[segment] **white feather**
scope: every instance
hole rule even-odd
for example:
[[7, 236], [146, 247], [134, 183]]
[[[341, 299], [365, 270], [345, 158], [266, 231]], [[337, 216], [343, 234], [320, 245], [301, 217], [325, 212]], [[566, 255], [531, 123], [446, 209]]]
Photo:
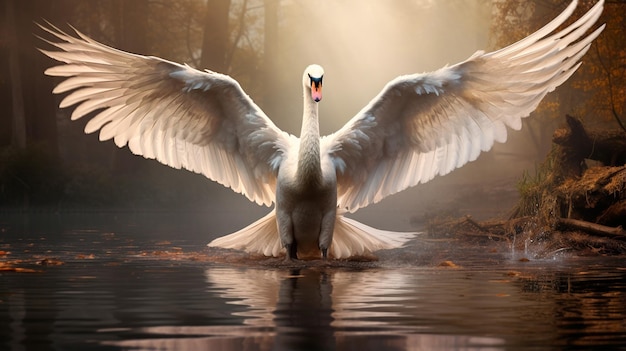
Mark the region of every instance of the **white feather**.
[[[599, 1], [589, 12], [560, 32], [550, 35], [557, 28], [572, 14], [576, 4], [575, 0], [564, 12], [540, 30], [524, 39], [503, 49], [491, 53], [477, 52], [464, 62], [429, 73], [401, 76], [387, 84], [383, 91], [341, 129], [323, 140], [323, 148], [337, 168], [342, 170], [338, 177], [339, 206], [351, 212], [381, 200], [387, 196], [431, 179], [436, 175], [444, 175], [478, 157], [479, 151], [489, 151], [495, 142], [504, 142], [507, 138], [507, 127], [518, 131], [522, 125], [521, 120], [532, 112], [547, 93], [551, 92], [575, 72], [590, 44], [603, 30], [604, 24], [585, 37], [586, 31], [597, 21], [603, 9], [603, 1]], [[375, 119], [377, 128], [363, 129], [363, 121]], [[395, 152], [388, 152], [383, 148], [391, 140], [397, 141]], [[361, 137], [354, 130], [361, 130], [366, 137]], [[355, 138], [359, 139], [357, 148], [353, 147]]]
[[[322, 81], [323, 69], [316, 65], [309, 66], [303, 77], [305, 104], [301, 139], [279, 130], [232, 78], [215, 72], [198, 70], [158, 58], [127, 53], [101, 44], [77, 31], [74, 37], [54, 27], [43, 29], [61, 41], [57, 43], [44, 40], [59, 50], [40, 50], [63, 64], [46, 70], [46, 74], [65, 78], [52, 92], [69, 94], [61, 101], [60, 107], [75, 106], [71, 119], [91, 116], [85, 128], [86, 133], [98, 132], [101, 140], [113, 139], [119, 148], [127, 145], [132, 153], [155, 159], [174, 168], [183, 168], [199, 173], [244, 195], [258, 204], [271, 205], [281, 198], [274, 211], [240, 231], [215, 240], [208, 245], [245, 250], [271, 256], [278, 256], [289, 243], [289, 235], [296, 235], [302, 242], [319, 243], [331, 237], [329, 252], [332, 257], [344, 258], [402, 245], [413, 233], [405, 235], [374, 229], [343, 216], [344, 209], [351, 212], [381, 200], [387, 196], [449, 172], [477, 158], [480, 153], [507, 139], [507, 128], [521, 129], [521, 119], [528, 116], [545, 96], [569, 78], [580, 65], [580, 60], [603, 29], [603, 25], [586, 35], [602, 13], [603, 1], [599, 2], [574, 23], [554, 33], [573, 13], [578, 2], [573, 1], [559, 16], [538, 31], [512, 45], [490, 53], [479, 51], [463, 62], [428, 73], [405, 75], [393, 80], [338, 132], [323, 138], [319, 137], [317, 106], [321, 93], [314, 100], [312, 93]], [[327, 221], [325, 213], [335, 214], [334, 221]], [[313, 206], [310, 193], [318, 194]], [[278, 223], [290, 223], [283, 230]]]
[[[334, 235], [330, 251], [330, 256], [337, 259], [343, 259], [358, 256], [368, 255], [380, 250], [402, 247], [406, 242], [413, 238], [416, 233], [412, 232], [398, 232], [386, 231], [373, 228], [346, 217], [340, 213], [336, 218]], [[276, 222], [276, 211], [272, 209], [270, 213], [246, 227], [234, 233], [216, 239], [209, 243], [208, 246], [245, 251], [251, 253], [269, 256], [278, 256], [285, 252], [280, 239]]]

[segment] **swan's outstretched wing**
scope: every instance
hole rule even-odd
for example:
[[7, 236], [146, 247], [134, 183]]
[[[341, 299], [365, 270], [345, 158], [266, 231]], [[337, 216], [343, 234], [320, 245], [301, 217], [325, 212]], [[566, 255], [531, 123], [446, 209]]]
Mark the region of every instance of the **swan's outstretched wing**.
[[601, 0], [585, 15], [562, 31], [551, 35], [574, 11], [576, 1], [553, 21], [532, 35], [506, 48], [490, 53], [478, 52], [464, 62], [430, 73], [401, 76], [390, 82], [383, 91], [341, 129], [322, 140], [322, 154], [329, 155], [337, 170], [339, 206], [352, 211], [378, 201], [386, 196], [431, 179], [437, 174], [443, 175], [477, 158], [481, 151], [488, 151], [495, 141], [505, 142], [508, 128], [521, 129], [521, 118], [528, 116], [537, 106], [544, 96], [568, 79], [580, 65], [579, 60], [602, 30], [604, 25], [585, 37], [585, 33], [596, 21], [601, 14], [603, 5]]
[[131, 54], [103, 45], [77, 31], [78, 37], [71, 36], [56, 28], [51, 29], [40, 26], [63, 42], [48, 42], [62, 51], [40, 50], [46, 55], [65, 64], [45, 70], [48, 75], [66, 77], [52, 92], [57, 93], [72, 92], [60, 102], [60, 107], [77, 106], [70, 117], [74, 120], [87, 115], [93, 116], [84, 129], [87, 134], [100, 130], [100, 140], [113, 139], [118, 147], [128, 146], [132, 152], [176, 168], [184, 168], [204, 175], [243, 194], [256, 203], [269, 205], [274, 201], [275, 175], [283, 154], [296, 139], [279, 130], [251, 99], [245, 93], [237, 82], [228, 76], [208, 71], [202, 72], [189, 67], [158, 58]]

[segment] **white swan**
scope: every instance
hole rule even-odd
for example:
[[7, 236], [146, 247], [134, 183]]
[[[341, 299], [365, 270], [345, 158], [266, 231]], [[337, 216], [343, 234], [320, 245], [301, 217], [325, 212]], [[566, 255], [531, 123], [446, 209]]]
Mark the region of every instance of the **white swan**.
[[66, 64], [46, 69], [47, 75], [68, 77], [54, 89], [54, 93], [71, 92], [60, 102], [60, 107], [76, 106], [70, 118], [78, 119], [94, 111], [100, 111], [86, 124], [85, 133], [100, 131], [100, 140], [112, 139], [120, 147], [127, 145], [132, 152], [176, 168], [184, 168], [204, 175], [263, 205], [276, 204], [275, 209], [263, 218], [238, 232], [213, 241], [208, 245], [237, 249], [277, 256], [286, 248], [287, 259], [309, 254], [345, 258], [399, 245], [406, 237], [368, 227], [341, 215], [379, 201], [389, 195], [447, 173], [477, 158], [481, 151], [489, 150], [495, 141], [505, 142], [508, 128], [521, 129], [521, 119], [530, 114], [546, 94], [568, 79], [580, 65], [579, 61], [605, 25], [584, 36], [602, 13], [602, 0], [577, 21], [559, 32], [553, 33], [573, 12], [576, 6], [575, 0], [555, 19], [537, 32], [503, 49], [488, 53], [479, 51], [463, 62], [429, 73], [401, 76], [389, 82], [379, 94], [341, 129], [332, 135], [319, 138], [318, 104], [322, 97], [323, 71], [319, 65], [310, 65], [303, 74], [304, 110], [300, 139], [281, 131], [247, 95], [234, 79], [216, 72], [202, 71], [158, 58], [131, 54], [101, 44], [77, 31], [78, 38], [54, 28], [41, 27], [63, 42], [50, 42], [61, 51], [40, 50], [45, 54]]

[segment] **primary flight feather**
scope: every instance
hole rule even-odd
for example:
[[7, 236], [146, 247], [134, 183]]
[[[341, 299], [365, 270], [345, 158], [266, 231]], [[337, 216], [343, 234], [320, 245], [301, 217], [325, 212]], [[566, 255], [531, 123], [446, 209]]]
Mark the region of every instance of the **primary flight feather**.
[[67, 93], [59, 107], [77, 106], [70, 117], [74, 120], [96, 111], [84, 129], [86, 133], [99, 132], [100, 140], [113, 139], [118, 147], [128, 146], [131, 152], [176, 168], [183, 168], [199, 173], [242, 194], [255, 203], [276, 206], [268, 215], [240, 231], [214, 240], [209, 245], [277, 256], [285, 252], [287, 260], [305, 256], [346, 258], [400, 245], [410, 236], [372, 228], [343, 216], [346, 211], [352, 212], [407, 188], [445, 174], [477, 158], [478, 154], [507, 139], [507, 128], [521, 129], [521, 119], [529, 115], [546, 95], [569, 78], [580, 65], [580, 60], [603, 29], [603, 25], [587, 34], [602, 13], [603, 1], [599, 2], [578, 20], [560, 31], [555, 31], [571, 16], [577, 4], [575, 0], [556, 18], [537, 32], [503, 49], [487, 53], [479, 51], [463, 62], [432, 72], [402, 76], [393, 80], [340, 130], [322, 138], [319, 133], [318, 105], [322, 99], [324, 71], [318, 64], [307, 67], [302, 77], [304, 110], [300, 138], [280, 130], [231, 77], [211, 71], [201, 71], [156, 57], [132, 54], [103, 45], [76, 30], [76, 37], [53, 27], [40, 27], [61, 41], [46, 41], [60, 50], [40, 50], [46, 55], [65, 64], [45, 70], [48, 75], [66, 77], [52, 92]]

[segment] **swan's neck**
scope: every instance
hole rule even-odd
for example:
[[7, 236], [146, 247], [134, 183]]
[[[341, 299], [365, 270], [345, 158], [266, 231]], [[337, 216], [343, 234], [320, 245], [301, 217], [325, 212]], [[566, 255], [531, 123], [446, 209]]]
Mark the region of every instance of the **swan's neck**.
[[302, 182], [306, 184], [311, 183], [316, 183], [320, 181], [322, 176], [320, 157], [320, 141], [318, 111], [318, 104], [313, 101], [305, 90], [304, 99], [304, 109], [302, 127], [300, 137], [300, 145], [298, 159], [297, 178]]

